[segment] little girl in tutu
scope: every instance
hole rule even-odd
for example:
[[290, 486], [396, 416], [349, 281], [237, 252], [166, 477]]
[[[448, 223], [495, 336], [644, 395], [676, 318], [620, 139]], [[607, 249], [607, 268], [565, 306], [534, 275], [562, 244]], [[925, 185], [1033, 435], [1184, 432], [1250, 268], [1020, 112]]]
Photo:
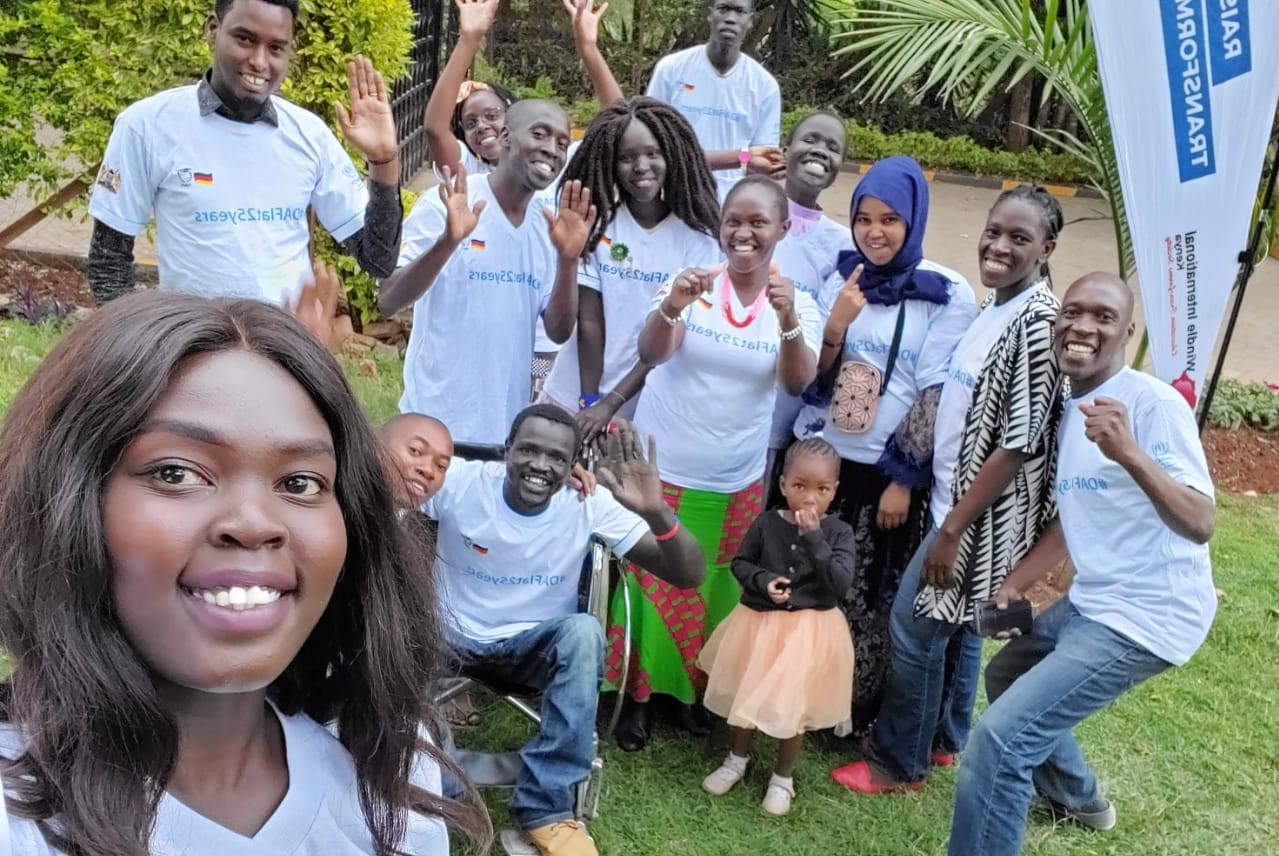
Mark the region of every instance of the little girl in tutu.
[[716, 795], [725, 794], [743, 777], [754, 732], [760, 731], [780, 741], [775, 768], [763, 801], [763, 809], [776, 816], [788, 813], [794, 792], [792, 775], [806, 731], [832, 727], [847, 719], [850, 710], [854, 655], [852, 640], [837, 604], [851, 586], [854, 569], [854, 535], [850, 526], [834, 516], [825, 516], [837, 488], [841, 458], [827, 441], [812, 437], [795, 442], [786, 454], [779, 487], [789, 509], [764, 512], [752, 523], [732, 564], [732, 571], [742, 588], [741, 602], [717, 628], [699, 656], [698, 665], [709, 674], [704, 705], [727, 720], [732, 733], [732, 747], [724, 763], [703, 781], [704, 790]]

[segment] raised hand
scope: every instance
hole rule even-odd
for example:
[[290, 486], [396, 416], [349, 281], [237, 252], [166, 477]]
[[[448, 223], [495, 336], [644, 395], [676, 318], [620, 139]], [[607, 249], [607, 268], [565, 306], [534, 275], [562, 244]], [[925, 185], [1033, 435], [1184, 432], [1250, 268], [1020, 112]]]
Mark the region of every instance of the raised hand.
[[458, 21], [459, 37], [468, 37], [477, 38], [485, 36], [495, 20], [498, 10], [500, 0], [456, 0], [458, 11]]
[[791, 580], [785, 577], [779, 577], [770, 581], [767, 586], [767, 593], [771, 601], [775, 604], [781, 605], [789, 601]]
[[579, 501], [583, 501], [590, 496], [594, 495], [597, 484], [596, 476], [579, 463], [575, 463], [567, 479], [567, 486], [577, 492]]
[[766, 288], [768, 301], [780, 319], [789, 319], [794, 310], [794, 304], [795, 288], [792, 280], [773, 271], [770, 275]]
[[335, 101], [335, 109], [343, 136], [361, 152], [373, 164], [383, 164], [398, 157], [395, 124], [383, 77], [366, 57], [358, 56], [347, 64], [350, 109]]
[[670, 293], [666, 300], [676, 315], [701, 296], [713, 292], [715, 280], [723, 271], [723, 264], [709, 269], [697, 268], [688, 268], [682, 271], [672, 280]]
[[446, 232], [450, 241], [459, 243], [470, 235], [478, 224], [479, 217], [486, 206], [486, 200], [479, 200], [472, 209], [469, 205], [467, 186], [467, 174], [464, 166], [459, 163], [456, 167], [456, 175], [451, 167], [447, 165], [442, 166], [443, 178], [440, 183], [438, 191], [446, 209]]
[[621, 505], [642, 516], [659, 512], [665, 507], [662, 486], [656, 463], [656, 446], [652, 435], [648, 436], [648, 453], [646, 458], [641, 447], [639, 436], [631, 423], [625, 420], [617, 420], [612, 430], [597, 440], [597, 451], [603, 451], [595, 469], [598, 482], [609, 490]]
[[337, 339], [334, 326], [338, 301], [341, 290], [340, 280], [335, 269], [320, 260], [314, 260], [312, 268], [312, 279], [304, 283], [300, 294], [290, 307], [295, 318], [305, 327], [330, 351], [336, 351], [341, 343]]
[[574, 180], [563, 186], [557, 212], [554, 216], [544, 207], [542, 213], [547, 222], [551, 242], [561, 258], [576, 259], [581, 256], [597, 215], [596, 208], [592, 203], [590, 189], [583, 186], [582, 181]]
[[561, 0], [572, 21], [574, 38], [576, 44], [580, 46], [594, 46], [598, 44], [599, 21], [608, 9], [608, 2], [602, 3], [599, 7], [595, 7], [594, 0]]
[[827, 330], [836, 330], [841, 337], [847, 327], [855, 320], [867, 303], [867, 302], [858, 284], [865, 265], [858, 264], [853, 270], [834, 300], [828, 317]]
[[1131, 431], [1127, 409], [1120, 401], [1104, 396], [1098, 396], [1091, 402], [1083, 402], [1078, 405], [1080, 410], [1085, 416], [1085, 436], [1097, 445], [1106, 457], [1121, 464], [1130, 457], [1137, 445]]

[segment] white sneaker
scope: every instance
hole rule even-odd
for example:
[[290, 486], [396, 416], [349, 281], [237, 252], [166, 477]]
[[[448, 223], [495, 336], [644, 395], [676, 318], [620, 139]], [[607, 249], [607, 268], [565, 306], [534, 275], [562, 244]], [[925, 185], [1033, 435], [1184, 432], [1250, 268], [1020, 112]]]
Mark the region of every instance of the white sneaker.
[[730, 754], [720, 766], [705, 778], [702, 785], [705, 790], [713, 795], [722, 795], [726, 793], [741, 780], [744, 775], [746, 767], [746, 759], [740, 759]]
[[763, 809], [771, 815], [782, 816], [789, 812], [794, 794], [793, 784], [788, 784], [774, 776], [767, 788], [762, 804]]

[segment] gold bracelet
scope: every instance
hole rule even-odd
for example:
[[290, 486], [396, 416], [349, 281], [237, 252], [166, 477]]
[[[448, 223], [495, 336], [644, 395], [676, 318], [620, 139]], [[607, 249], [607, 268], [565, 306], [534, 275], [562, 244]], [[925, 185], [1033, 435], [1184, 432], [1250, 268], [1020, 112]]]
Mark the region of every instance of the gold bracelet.
[[669, 326], [673, 328], [677, 326], [681, 323], [681, 319], [680, 314], [677, 313], [675, 317], [668, 316], [663, 310], [663, 304], [659, 304], [657, 311], [659, 315]]

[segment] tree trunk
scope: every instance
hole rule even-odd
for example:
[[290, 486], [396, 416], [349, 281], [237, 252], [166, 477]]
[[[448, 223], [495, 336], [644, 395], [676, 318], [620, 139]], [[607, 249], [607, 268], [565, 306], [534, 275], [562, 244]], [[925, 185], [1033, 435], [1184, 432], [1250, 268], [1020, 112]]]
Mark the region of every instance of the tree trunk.
[[1006, 148], [1012, 152], [1022, 152], [1029, 144], [1029, 130], [1024, 126], [1029, 125], [1033, 79], [1028, 75], [1015, 85], [1011, 92], [1009, 103], [1009, 121], [1006, 137]]

